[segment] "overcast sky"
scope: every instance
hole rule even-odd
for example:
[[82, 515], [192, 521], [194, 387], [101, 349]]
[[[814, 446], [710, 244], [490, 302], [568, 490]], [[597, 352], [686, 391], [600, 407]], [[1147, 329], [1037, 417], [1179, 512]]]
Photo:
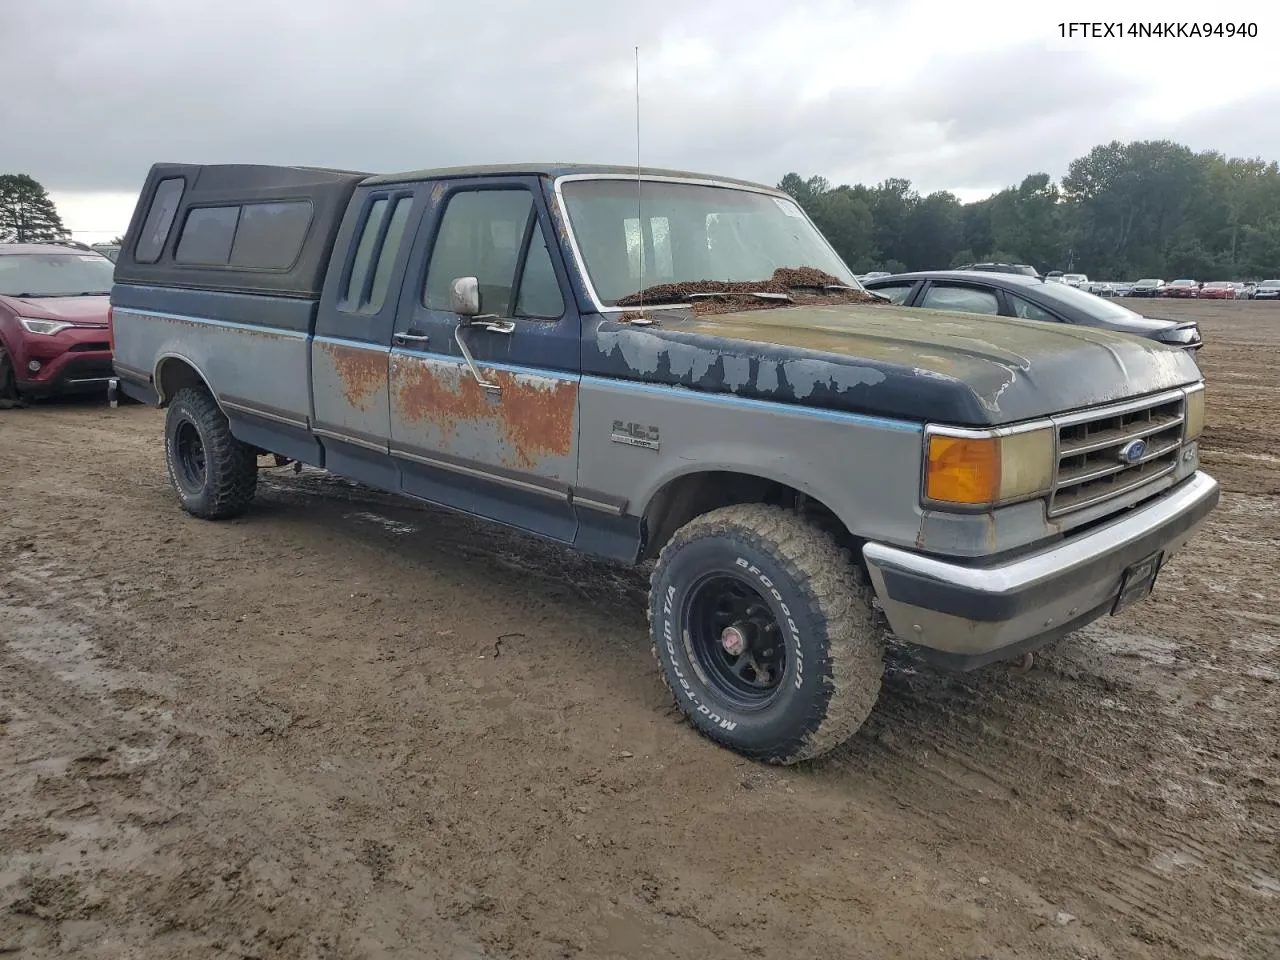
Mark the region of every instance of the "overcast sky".
[[[335, 166], [381, 172], [448, 164], [520, 160], [635, 161], [634, 46], [640, 45], [642, 161], [775, 183], [787, 171], [823, 175], [835, 183], [908, 177], [924, 192], [946, 188], [973, 200], [1039, 170], [1060, 177], [1070, 160], [1111, 139], [1173, 138], [1196, 148], [1280, 160], [1280, 9], [1261, 2], [1150, 2], [1049, 4], [928, 0], [808, 2], [804, 0], [553, 0], [537, 4], [497, 0], [0, 0], [7, 93], [0, 100], [0, 172], [29, 172], [51, 191], [67, 225], [83, 240], [104, 240], [126, 228], [136, 191], [152, 161], [257, 162]], [[1244, 40], [1060, 39], [1058, 22], [1071, 20], [1256, 21], [1260, 36]]]

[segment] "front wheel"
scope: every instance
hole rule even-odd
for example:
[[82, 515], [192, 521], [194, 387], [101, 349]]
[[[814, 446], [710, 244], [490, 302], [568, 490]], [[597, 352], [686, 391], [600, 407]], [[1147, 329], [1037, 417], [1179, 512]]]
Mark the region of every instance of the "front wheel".
[[228, 420], [209, 393], [201, 389], [186, 388], [179, 391], [169, 405], [166, 415], [166, 462], [169, 476], [184, 510], [203, 519], [226, 519], [243, 513], [254, 496], [257, 480], [257, 454], [254, 448], [238, 440], [231, 434]]
[[782, 508], [751, 504], [722, 508], [698, 517], [681, 528], [663, 549], [651, 579], [650, 619], [655, 655], [678, 704], [700, 733], [749, 757], [775, 763], [792, 763], [821, 755], [848, 739], [863, 724], [878, 696], [883, 672], [884, 628], [865, 578], [832, 536]]
[[16, 382], [16, 374], [11, 356], [2, 342], [0, 342], [0, 409], [12, 408], [25, 405], [18, 392]]

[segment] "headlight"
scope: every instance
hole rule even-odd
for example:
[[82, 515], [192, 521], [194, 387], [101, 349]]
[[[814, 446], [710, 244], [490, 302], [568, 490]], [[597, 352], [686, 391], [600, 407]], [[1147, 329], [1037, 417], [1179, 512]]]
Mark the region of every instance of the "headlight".
[[42, 319], [19, 317], [18, 319], [23, 328], [32, 334], [49, 335], [54, 335], [73, 326], [71, 323]]
[[944, 506], [987, 508], [1048, 493], [1052, 485], [1055, 462], [1055, 432], [1051, 424], [984, 431], [932, 426], [926, 427], [926, 442], [924, 498], [926, 502]]
[[1189, 388], [1186, 395], [1185, 416], [1185, 440], [1189, 441], [1199, 438], [1203, 432], [1205, 421], [1205, 390], [1203, 384]]
[[1175, 329], [1166, 333], [1166, 341], [1171, 343], [1184, 344], [1189, 344], [1199, 342], [1200, 338], [1197, 328], [1192, 327], [1187, 328]]

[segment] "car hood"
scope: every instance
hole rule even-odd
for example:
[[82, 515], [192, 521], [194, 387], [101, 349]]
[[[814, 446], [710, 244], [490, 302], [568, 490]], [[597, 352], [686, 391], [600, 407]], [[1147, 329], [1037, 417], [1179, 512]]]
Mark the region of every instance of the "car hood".
[[108, 321], [109, 295], [95, 296], [20, 298], [9, 296], [0, 296], [0, 301], [17, 315], [31, 318], [55, 320], [78, 324], [87, 324], [105, 325]]
[[583, 358], [587, 371], [757, 398], [908, 419], [980, 426], [1010, 423], [1147, 394], [1200, 380], [1196, 363], [1184, 352], [1150, 340], [1095, 328], [884, 305], [847, 304], [758, 310], [698, 317], [686, 312], [654, 313], [654, 325], [638, 326], [622, 320], [601, 320]]

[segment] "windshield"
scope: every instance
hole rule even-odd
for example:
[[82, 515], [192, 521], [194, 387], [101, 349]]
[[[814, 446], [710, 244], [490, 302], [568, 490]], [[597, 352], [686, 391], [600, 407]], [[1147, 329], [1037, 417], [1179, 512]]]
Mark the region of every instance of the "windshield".
[[0, 295], [13, 296], [50, 297], [96, 294], [109, 295], [113, 283], [114, 263], [106, 258], [95, 254], [55, 254], [16, 254], [0, 255]]
[[1079, 289], [1061, 284], [1044, 284], [1036, 288], [1041, 298], [1084, 311], [1097, 318], [1120, 321], [1141, 319], [1141, 315], [1120, 305], [1113, 300], [1103, 298]]
[[602, 305], [612, 306], [644, 287], [705, 281], [750, 282], [768, 281], [779, 268], [811, 268], [835, 278], [839, 283], [858, 289], [857, 280], [791, 199], [728, 187], [646, 180], [638, 190], [635, 180], [590, 179], [564, 182], [562, 192], [568, 215], [588, 276]]
[[1258, 285], [1266, 288], [1273, 288], [1280, 287], [1280, 280], [1267, 280]]
[[1146, 287], [1159, 285], [1160, 281], [1153, 279], [1143, 279], [1136, 282], [1133, 286]]
[[1195, 281], [1187, 279], [1179, 279], [1172, 282], [1169, 286], [1187, 286], [1194, 285]]

